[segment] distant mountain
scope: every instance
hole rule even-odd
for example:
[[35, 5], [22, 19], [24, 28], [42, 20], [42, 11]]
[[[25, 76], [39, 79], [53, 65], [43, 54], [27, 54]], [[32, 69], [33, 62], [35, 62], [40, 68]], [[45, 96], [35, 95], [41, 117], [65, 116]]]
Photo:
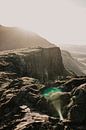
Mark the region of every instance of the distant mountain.
[[72, 57], [70, 53], [67, 51], [62, 50], [61, 52], [62, 52], [63, 63], [66, 69], [70, 71], [71, 72], [75, 73], [76, 75], [81, 76], [85, 75], [85, 71], [84, 73], [83, 68], [85, 69], [85, 66], [76, 59]]
[[75, 59], [76, 59], [77, 62], [79, 67], [83, 72], [84, 73], [86, 74], [86, 44], [80, 44], [82, 45], [78, 44], [64, 44], [60, 43], [59, 46], [62, 50], [65, 50], [71, 53], [71, 56]]
[[46, 48], [49, 47], [53, 47], [56, 46], [52, 44], [45, 39], [35, 33], [20, 29], [21, 28], [11, 27], [7, 27], [0, 25], [0, 50], [8, 50], [12, 49], [25, 48], [29, 47], [30, 48], [35, 48], [42, 47]]
[[68, 43], [70, 44], [65, 44], [59, 43], [60, 48], [64, 50], [67, 50], [72, 53], [76, 53], [77, 52], [79, 54], [86, 54], [86, 44], [80, 44], [82, 45], [78, 44], [72, 44]]

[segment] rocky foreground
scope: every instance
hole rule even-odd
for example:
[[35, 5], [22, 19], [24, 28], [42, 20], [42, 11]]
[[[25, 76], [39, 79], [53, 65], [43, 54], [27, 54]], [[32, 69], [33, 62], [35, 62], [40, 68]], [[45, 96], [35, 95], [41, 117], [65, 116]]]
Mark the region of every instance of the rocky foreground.
[[[40, 52], [39, 48], [35, 53], [29, 53], [28, 55], [28, 51], [22, 51], [22, 53], [18, 52], [14, 53], [2, 52], [0, 55], [0, 130], [62, 130], [66, 129], [81, 130], [86, 130], [86, 77], [79, 77], [71, 79], [70, 80], [66, 79], [63, 81], [54, 80], [56, 79], [56, 75], [61, 76], [62, 71], [65, 77], [68, 74], [61, 62], [60, 61], [60, 65], [62, 65], [63, 71], [58, 69], [56, 68], [58, 68], [55, 63], [58, 63], [58, 67], [59, 66], [58, 57], [57, 61], [55, 56], [54, 54], [53, 58], [50, 55], [51, 50], [45, 50], [41, 53]], [[59, 87], [63, 91], [61, 95], [58, 97], [55, 93], [55, 99], [59, 98], [60, 99], [61, 103], [61, 111], [64, 118], [64, 120], [60, 122], [59, 116], [56, 111], [56, 107], [55, 109], [50, 102], [46, 100], [46, 98], [41, 94], [42, 90], [47, 88], [48, 87]], [[39, 62], [37, 62], [38, 56], [39, 56], [40, 61], [45, 60], [46, 66], [39, 66], [42, 64]], [[31, 64], [34, 71], [33, 71], [32, 75], [28, 72]], [[38, 54], [43, 54], [44, 55], [45, 53], [46, 60], [44, 59], [41, 60], [42, 57]], [[47, 58], [51, 59], [54, 59], [49, 61], [51, 62], [47, 62]], [[44, 73], [42, 73], [42, 77], [40, 78], [41, 74], [36, 72], [44, 72]], [[33, 61], [33, 58], [30, 59], [30, 56], [34, 57], [35, 54], [35, 57]], [[38, 68], [37, 65], [40, 67], [40, 71], [37, 71]], [[39, 79], [35, 78], [38, 74], [39, 74]], [[44, 69], [46, 68], [47, 69], [47, 73], [45, 73]], [[58, 49], [54, 48], [53, 52], [57, 50]], [[46, 83], [43, 83], [43, 80], [46, 81]], [[28, 63], [27, 70], [26, 67], [27, 63]], [[36, 63], [35, 66], [37, 67], [34, 67], [34, 63]], [[48, 81], [52, 79], [52, 82]], [[31, 62], [29, 62], [29, 58], [30, 60]], [[50, 63], [50, 67], [48, 63]], [[33, 52], [32, 49], [31, 52]], [[27, 61], [26, 63], [25, 60]], [[36, 64], [39, 63], [41, 64]]]

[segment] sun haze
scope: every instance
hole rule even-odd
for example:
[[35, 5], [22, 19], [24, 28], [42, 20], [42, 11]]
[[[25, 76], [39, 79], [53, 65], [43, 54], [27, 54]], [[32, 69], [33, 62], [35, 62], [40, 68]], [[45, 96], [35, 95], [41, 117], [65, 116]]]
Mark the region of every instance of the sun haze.
[[30, 30], [35, 32], [48, 39], [48, 40], [58, 44], [59, 42], [64, 43], [69, 43], [86, 44], [86, 4], [85, 0], [44, 0], [0, 0], [0, 24], [7, 26], [17, 26], [23, 28], [27, 30]]

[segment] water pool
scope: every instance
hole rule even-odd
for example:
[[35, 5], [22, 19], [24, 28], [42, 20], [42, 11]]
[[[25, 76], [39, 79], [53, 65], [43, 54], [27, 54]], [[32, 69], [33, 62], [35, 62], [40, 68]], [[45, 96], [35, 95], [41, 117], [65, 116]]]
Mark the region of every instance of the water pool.
[[62, 92], [63, 91], [59, 88], [53, 87], [49, 87], [51, 88], [45, 88], [45, 89], [41, 91], [41, 94], [46, 97], [49, 96], [50, 93], [58, 92]]

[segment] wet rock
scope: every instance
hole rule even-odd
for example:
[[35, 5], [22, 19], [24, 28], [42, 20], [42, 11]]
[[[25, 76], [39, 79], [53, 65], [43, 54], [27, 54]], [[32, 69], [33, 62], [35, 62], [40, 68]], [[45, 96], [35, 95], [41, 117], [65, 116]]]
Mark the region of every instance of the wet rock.
[[47, 105], [46, 111], [48, 107], [49, 105], [49, 109], [48, 112], [49, 110], [48, 114], [49, 112], [51, 116], [58, 117], [59, 119], [59, 110], [63, 116], [66, 108], [66, 107], [70, 101], [70, 93], [66, 92], [54, 92], [56, 93], [51, 93], [47, 98], [46, 96], [48, 106]]
[[86, 106], [84, 109], [83, 107], [85, 106], [73, 105], [70, 109], [68, 113], [68, 119], [74, 122], [80, 122], [80, 123], [85, 121], [86, 117], [85, 110], [86, 112]]
[[71, 79], [65, 83], [64, 82], [64, 86], [62, 87], [64, 91], [70, 92], [75, 88], [76, 88], [80, 85], [86, 83], [86, 77], [81, 77], [83, 78], [75, 78]]
[[68, 114], [68, 119], [69, 119], [76, 122], [86, 122], [86, 111], [85, 113], [86, 109], [86, 84], [83, 84], [81, 85], [74, 90], [73, 90], [72, 94], [71, 103], [70, 102], [71, 106], [70, 104]]

